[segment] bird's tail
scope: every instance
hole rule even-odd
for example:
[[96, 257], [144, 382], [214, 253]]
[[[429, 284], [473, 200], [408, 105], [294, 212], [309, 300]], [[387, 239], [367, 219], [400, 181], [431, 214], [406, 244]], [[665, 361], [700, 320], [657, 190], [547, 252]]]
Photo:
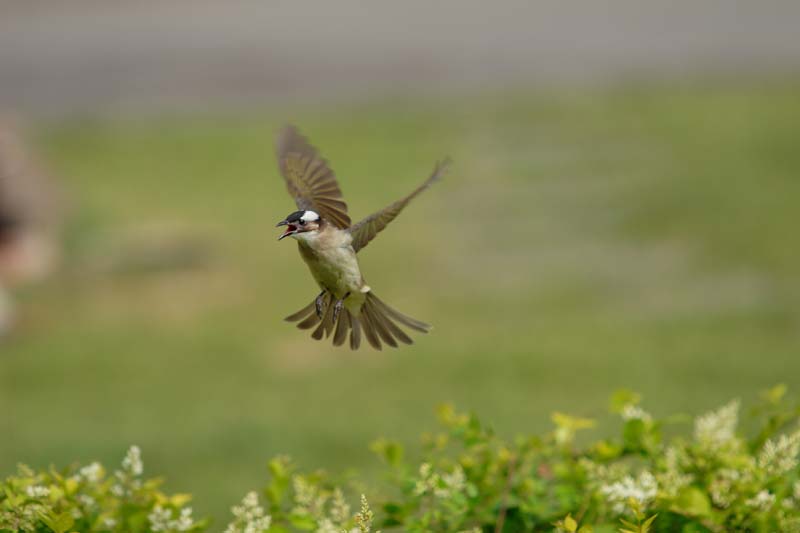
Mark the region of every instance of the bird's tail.
[[382, 342], [393, 347], [398, 347], [397, 341], [407, 344], [413, 344], [412, 339], [398, 326], [400, 325], [422, 333], [428, 333], [432, 326], [403, 314], [387, 305], [371, 292], [369, 291], [357, 317], [343, 305], [334, 324], [334, 299], [328, 292], [324, 296], [324, 310], [321, 318], [317, 315], [315, 301], [284, 319], [289, 322], [298, 322], [297, 327], [304, 330], [313, 328], [312, 337], [318, 340], [333, 334], [333, 345], [338, 346], [343, 345], [349, 335], [350, 349], [357, 350], [361, 343], [362, 334], [373, 348], [382, 350]]

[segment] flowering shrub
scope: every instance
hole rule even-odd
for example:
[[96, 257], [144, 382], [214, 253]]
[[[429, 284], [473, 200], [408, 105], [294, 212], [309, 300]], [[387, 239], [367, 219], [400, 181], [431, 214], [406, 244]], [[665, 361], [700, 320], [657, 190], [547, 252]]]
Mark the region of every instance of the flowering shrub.
[[[762, 403], [753, 410], [753, 433], [748, 439], [739, 430], [740, 405], [737, 400], [694, 419], [691, 432], [678, 432], [687, 416], [659, 420], [643, 409], [638, 395], [623, 390], [612, 397], [612, 410], [620, 417], [621, 433], [581, 447], [576, 440], [577, 433], [595, 426], [593, 421], [557, 413], [553, 415], [554, 429], [544, 435], [520, 437], [510, 442], [500, 438], [473, 416], [458, 413], [448, 405], [439, 410], [442, 431], [423, 437], [423, 460], [410, 462], [398, 444], [380, 439], [371, 446], [387, 463], [386, 486], [373, 492], [372, 502], [381, 501], [380, 511], [374, 513], [363, 494], [354, 513], [352, 488], [336, 486], [324, 473], [302, 473], [284, 456], [269, 462], [269, 481], [261, 492], [250, 492], [233, 508], [229, 525], [212, 529], [231, 533], [314, 531], [320, 533], [369, 533], [380, 527], [384, 532], [504, 533], [534, 531], [643, 533], [647, 532], [800, 531], [800, 487], [798, 461], [800, 450], [799, 408], [787, 405], [783, 385], [765, 392]], [[131, 447], [118, 470], [110, 474], [99, 464], [36, 473], [24, 467], [0, 484], [0, 531], [68, 532], [152, 532], [211, 531], [209, 520], [195, 520], [186, 495], [167, 495], [160, 492], [158, 480], [144, 479], [139, 448]]]
[[79, 468], [75, 467], [60, 471], [52, 469], [38, 473], [21, 464], [17, 475], [7, 478], [0, 486], [0, 531], [51, 532], [59, 533], [96, 531], [143, 532], [205, 531], [207, 520], [195, 520], [191, 508], [185, 506], [191, 498], [186, 494], [168, 496], [159, 491], [160, 479], [143, 479], [143, 464], [139, 447], [132, 446], [122, 461], [121, 468], [110, 474], [98, 462]]

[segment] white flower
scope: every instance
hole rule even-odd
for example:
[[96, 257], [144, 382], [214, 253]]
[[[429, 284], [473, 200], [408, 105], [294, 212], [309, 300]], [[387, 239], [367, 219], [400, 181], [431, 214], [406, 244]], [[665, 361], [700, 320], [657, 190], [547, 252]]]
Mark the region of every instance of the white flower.
[[160, 531], [186, 531], [192, 528], [194, 524], [192, 517], [192, 509], [188, 507], [180, 510], [179, 516], [173, 518], [173, 510], [156, 505], [148, 516], [151, 530], [155, 532]]
[[350, 507], [347, 503], [341, 490], [338, 487], [334, 490], [334, 494], [331, 508], [329, 513], [332, 520], [337, 524], [341, 524], [348, 520], [350, 516]]
[[462, 467], [458, 464], [450, 474], [443, 474], [442, 479], [447, 487], [452, 490], [460, 492], [465, 488], [466, 482], [466, 477]]
[[420, 496], [433, 489], [438, 484], [438, 475], [433, 473], [431, 463], [421, 463], [419, 470], [419, 478], [416, 482], [414, 491], [416, 495]]
[[667, 497], [673, 498], [677, 496], [681, 489], [691, 483], [693, 479], [692, 475], [686, 474], [682, 471], [682, 464], [686, 460], [684, 451], [674, 446], [668, 446], [664, 453], [664, 471], [656, 475], [659, 488]]
[[738, 470], [730, 469], [721, 469], [710, 483], [709, 488], [711, 498], [715, 505], [724, 509], [730, 506], [736, 497], [737, 490], [736, 486], [742, 477]]
[[629, 476], [624, 477], [621, 481], [615, 483], [603, 485], [600, 489], [601, 492], [616, 513], [620, 514], [624, 512], [628, 501], [631, 498], [639, 502], [644, 507], [656, 497], [658, 486], [655, 478], [649, 471], [642, 471], [636, 480]]
[[425, 479], [431, 476], [432, 472], [432, 465], [426, 462], [421, 464], [419, 470], [419, 474], [420, 478]]
[[78, 498], [82, 505], [88, 508], [92, 508], [95, 506], [96, 502], [91, 496], [84, 494], [80, 494]]
[[460, 465], [456, 465], [451, 473], [445, 473], [441, 474], [434, 472], [430, 463], [424, 463], [420, 465], [419, 474], [420, 478], [415, 483], [415, 494], [419, 496], [432, 492], [435, 497], [443, 499], [450, 497], [454, 493], [460, 493], [466, 488], [466, 478], [463, 469]]
[[776, 476], [781, 475], [795, 468], [798, 463], [797, 457], [800, 452], [800, 430], [788, 436], [786, 435], [781, 435], [776, 442], [771, 439], [766, 442], [759, 456], [758, 462], [759, 466], [770, 476]]
[[80, 477], [91, 483], [97, 482], [101, 479], [103, 472], [103, 468], [98, 462], [94, 462], [84, 467], [79, 470]]
[[117, 523], [115, 519], [111, 518], [105, 518], [103, 521], [104, 526], [108, 528], [109, 529], [113, 529], [116, 525]]
[[463, 491], [466, 485], [466, 478], [463, 470], [461, 466], [457, 464], [452, 473], [445, 473], [440, 476], [442, 483], [438, 484], [434, 489], [434, 496], [441, 498], [447, 498], [454, 493], [459, 493]]
[[634, 404], [626, 404], [623, 408], [621, 412], [621, 416], [625, 421], [634, 420], [641, 420], [644, 422], [648, 423], [652, 421], [652, 416], [640, 407]]
[[712, 411], [701, 416], [696, 419], [694, 429], [695, 440], [707, 447], [711, 450], [715, 451], [732, 441], [735, 437], [735, 431], [738, 424], [739, 400], [734, 400], [715, 411]]
[[141, 457], [141, 452], [139, 447], [133, 444], [129, 449], [125, 457], [122, 462], [122, 466], [124, 470], [136, 478], [141, 475], [143, 471], [143, 463]]
[[39, 499], [47, 497], [50, 493], [50, 488], [38, 485], [27, 486], [26, 491], [27, 495], [31, 498]]
[[271, 522], [271, 516], [265, 515], [264, 510], [258, 503], [258, 496], [256, 492], [251, 491], [243, 499], [240, 505], [232, 507], [232, 512], [235, 518], [226, 528], [225, 533], [259, 533], [269, 529]]
[[321, 521], [320, 522], [316, 531], [316, 533], [340, 533], [341, 529], [335, 526], [331, 520], [326, 518]]
[[361, 498], [361, 507], [360, 512], [355, 515], [354, 519], [361, 533], [368, 533], [371, 531], [374, 515], [368, 503], [366, 496], [362, 493]]
[[124, 496], [125, 492], [124, 488], [120, 485], [116, 484], [111, 487], [111, 491], [114, 496], [120, 497]]
[[159, 505], [156, 505], [148, 516], [150, 526], [153, 531], [164, 531], [168, 529], [166, 525], [171, 518], [172, 514], [170, 510], [163, 508]]
[[591, 487], [598, 488], [603, 485], [607, 485], [618, 481], [625, 477], [627, 471], [625, 465], [618, 463], [613, 463], [608, 466], [600, 464], [585, 458], [581, 458], [579, 462], [581, 466], [585, 471]]
[[748, 506], [760, 511], [766, 511], [770, 509], [774, 503], [776, 498], [774, 494], [771, 493], [767, 490], [761, 490], [757, 495], [750, 499], [745, 502]]

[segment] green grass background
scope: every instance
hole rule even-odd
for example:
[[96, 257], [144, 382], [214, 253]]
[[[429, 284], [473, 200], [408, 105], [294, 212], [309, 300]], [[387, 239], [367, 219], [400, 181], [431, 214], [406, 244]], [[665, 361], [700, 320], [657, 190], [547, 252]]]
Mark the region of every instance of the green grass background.
[[[267, 458], [288, 452], [306, 467], [370, 471], [377, 464], [366, 444], [381, 435], [413, 444], [420, 431], [433, 428], [433, 407], [447, 401], [480, 414], [505, 435], [547, 429], [551, 410], [605, 417], [607, 396], [618, 387], [636, 388], [654, 413], [699, 412], [735, 397], [752, 400], [760, 389], [781, 381], [797, 387], [800, 375], [800, 84], [789, 80], [742, 87], [718, 85], [633, 86], [602, 90], [492, 93], [444, 100], [401, 100], [256, 110], [246, 115], [67, 121], [39, 125], [38, 145], [65, 192], [70, 212], [63, 269], [46, 283], [18, 292], [21, 327], [0, 345], [0, 475], [12, 472], [17, 461], [39, 466], [97, 459], [116, 465], [129, 443], [143, 447], [146, 473], [166, 475], [169, 490], [194, 492], [197, 512], [224, 518], [228, 507], [265, 480]], [[333, 164], [355, 220], [396, 199], [426, 177], [436, 159], [449, 154], [456, 161], [449, 176], [414, 203], [360, 255], [365, 277], [379, 296], [402, 311], [435, 324], [435, 331], [402, 351], [354, 352], [315, 342], [280, 319], [313, 299], [316, 289], [292, 242], [277, 242], [274, 224], [294, 209], [276, 169], [272, 146], [276, 130], [288, 119], [298, 124]]]

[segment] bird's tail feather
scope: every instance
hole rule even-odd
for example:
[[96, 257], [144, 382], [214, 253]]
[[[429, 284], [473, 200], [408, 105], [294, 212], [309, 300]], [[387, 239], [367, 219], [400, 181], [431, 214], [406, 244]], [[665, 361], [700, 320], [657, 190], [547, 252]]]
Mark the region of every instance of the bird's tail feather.
[[401, 325], [423, 333], [430, 332], [431, 326], [401, 313], [387, 305], [371, 292], [369, 291], [357, 317], [343, 306], [335, 322], [333, 318], [334, 312], [334, 299], [328, 292], [324, 297], [324, 310], [321, 318], [317, 315], [315, 301], [284, 319], [290, 322], [298, 322], [297, 327], [301, 329], [310, 329], [316, 327], [312, 333], [312, 338], [320, 340], [333, 334], [333, 343], [336, 347], [345, 343], [349, 332], [350, 349], [355, 350], [360, 347], [362, 334], [373, 348], [381, 350], [384, 343], [392, 347], [397, 347], [399, 341], [405, 344], [413, 344], [412, 339], [398, 326]]

